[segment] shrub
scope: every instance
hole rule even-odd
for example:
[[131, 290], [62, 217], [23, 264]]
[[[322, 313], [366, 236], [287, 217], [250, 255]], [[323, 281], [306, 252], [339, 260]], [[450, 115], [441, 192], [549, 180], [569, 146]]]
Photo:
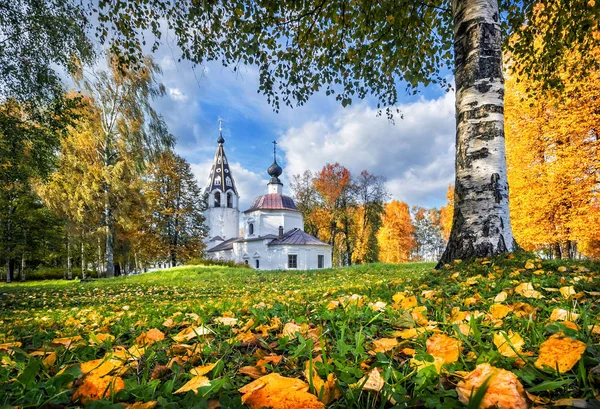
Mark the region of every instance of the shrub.
[[238, 263], [231, 261], [224, 261], [208, 259], [198, 258], [188, 259], [184, 264], [187, 265], [192, 265], [215, 266], [223, 266], [235, 268], [252, 268], [248, 264], [242, 263]]

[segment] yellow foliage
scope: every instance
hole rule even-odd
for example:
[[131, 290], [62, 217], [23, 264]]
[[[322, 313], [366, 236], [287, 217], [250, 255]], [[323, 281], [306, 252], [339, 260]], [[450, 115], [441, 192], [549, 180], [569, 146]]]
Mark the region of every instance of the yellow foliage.
[[403, 202], [394, 201], [385, 204], [382, 216], [382, 225], [377, 234], [377, 238], [380, 250], [379, 258], [381, 262], [399, 263], [409, 261], [411, 252], [416, 244], [413, 236], [414, 228], [411, 222], [409, 208], [407, 204]]
[[275, 372], [255, 380], [238, 390], [242, 395], [242, 403], [248, 406], [252, 409], [261, 409], [266, 407], [273, 409], [322, 409], [326, 406], [318, 400], [316, 396], [308, 393], [309, 385], [299, 379], [283, 377]]
[[556, 334], [541, 344], [537, 361], [535, 362], [535, 366], [542, 369], [546, 366], [555, 371], [558, 367], [559, 372], [563, 373], [568, 371], [578, 362], [586, 348], [586, 344], [580, 341], [565, 337], [560, 334]]
[[479, 365], [471, 372], [467, 374], [463, 380], [458, 383], [456, 388], [459, 399], [463, 403], [468, 404], [471, 396], [475, 395], [484, 382], [488, 381], [487, 386], [488, 388], [480, 404], [479, 408], [484, 409], [492, 408], [505, 409], [527, 409], [528, 405], [525, 396], [524, 388], [515, 375], [511, 372], [484, 363]]
[[426, 341], [427, 353], [435, 357], [438, 357], [442, 359], [444, 363], [452, 363], [457, 361], [459, 357], [461, 349], [461, 345], [460, 341], [443, 334], [435, 334]]

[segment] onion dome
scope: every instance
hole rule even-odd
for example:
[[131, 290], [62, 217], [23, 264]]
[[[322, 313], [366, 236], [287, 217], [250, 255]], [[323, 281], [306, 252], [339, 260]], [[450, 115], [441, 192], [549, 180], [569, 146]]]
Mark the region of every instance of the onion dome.
[[218, 138], [217, 140], [218, 144], [223, 144], [225, 141], [222, 135], [222, 133], [220, 133]]
[[273, 163], [267, 170], [268, 175], [272, 177], [270, 183], [281, 183], [278, 178], [282, 173], [282, 168], [278, 165], [276, 161], [273, 162]]

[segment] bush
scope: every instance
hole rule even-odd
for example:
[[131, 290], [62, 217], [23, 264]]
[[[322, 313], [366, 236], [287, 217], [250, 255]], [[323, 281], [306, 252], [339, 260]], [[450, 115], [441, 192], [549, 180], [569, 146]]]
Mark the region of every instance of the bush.
[[215, 266], [222, 266], [236, 268], [252, 268], [248, 264], [242, 263], [238, 263], [231, 261], [224, 261], [208, 259], [198, 258], [188, 259], [184, 264], [187, 265], [192, 265]]
[[[25, 277], [27, 281], [40, 280], [63, 279], [65, 272], [65, 268], [61, 267], [41, 267], [31, 271], [26, 271]], [[72, 268], [72, 275], [73, 279], [81, 278], [81, 268]], [[86, 270], [86, 276], [88, 277], [94, 274], [92, 271]], [[21, 278], [16, 276], [15, 281], [17, 281]]]

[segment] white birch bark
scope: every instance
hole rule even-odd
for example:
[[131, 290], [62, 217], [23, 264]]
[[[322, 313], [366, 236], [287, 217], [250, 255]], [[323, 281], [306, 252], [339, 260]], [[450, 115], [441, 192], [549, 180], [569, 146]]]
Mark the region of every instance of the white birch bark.
[[506, 166], [503, 107], [504, 103], [504, 83], [502, 69], [501, 36], [497, 0], [453, 0], [455, 36], [454, 48], [455, 54], [456, 104], [456, 173], [453, 224], [449, 242], [438, 266], [459, 259], [490, 256], [515, 250], [515, 244], [510, 223]]

